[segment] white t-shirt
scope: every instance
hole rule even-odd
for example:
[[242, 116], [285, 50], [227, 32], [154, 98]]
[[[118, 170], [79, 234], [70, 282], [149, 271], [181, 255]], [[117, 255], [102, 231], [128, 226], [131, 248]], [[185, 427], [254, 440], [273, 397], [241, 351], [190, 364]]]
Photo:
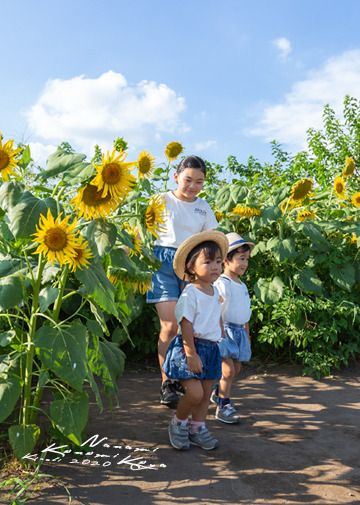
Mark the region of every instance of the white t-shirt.
[[163, 193], [166, 203], [167, 219], [165, 224], [166, 228], [166, 232], [158, 232], [159, 238], [155, 241], [155, 245], [166, 247], [178, 248], [182, 242], [194, 234], [203, 231], [213, 230], [219, 225], [212, 210], [207, 202], [198, 197], [194, 202], [187, 202], [180, 200], [170, 192]]
[[218, 290], [223, 300], [221, 306], [221, 310], [223, 321], [238, 324], [244, 324], [249, 321], [251, 316], [250, 299], [247, 287], [244, 283], [238, 283], [234, 281], [229, 277], [224, 274], [222, 274], [214, 283]]
[[207, 295], [191, 284], [188, 284], [182, 292], [175, 308], [175, 315], [179, 326], [184, 317], [193, 324], [194, 337], [218, 342], [221, 337], [220, 319], [221, 313], [221, 304], [218, 291], [214, 285], [214, 295]]

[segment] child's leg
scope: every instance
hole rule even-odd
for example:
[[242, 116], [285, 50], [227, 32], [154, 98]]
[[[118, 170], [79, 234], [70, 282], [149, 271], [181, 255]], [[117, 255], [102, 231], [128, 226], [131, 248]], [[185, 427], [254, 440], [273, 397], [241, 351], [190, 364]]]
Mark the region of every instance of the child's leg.
[[206, 450], [210, 450], [215, 449], [218, 445], [218, 440], [211, 437], [211, 436], [205, 425], [205, 422], [207, 415], [212, 388], [213, 380], [203, 380], [201, 383], [203, 391], [203, 397], [199, 405], [194, 408], [192, 412], [192, 419], [190, 423], [190, 427], [189, 440], [190, 444], [200, 447]]
[[[204, 392], [201, 381], [194, 378], [189, 378], [191, 379], [182, 380], [181, 383], [185, 391], [185, 395], [181, 397], [177, 408], [176, 415], [178, 419], [184, 420], [188, 418], [190, 414], [194, 412], [198, 405], [202, 403]], [[210, 390], [211, 393], [211, 387]]]
[[222, 376], [219, 382], [219, 398], [230, 398], [231, 387], [235, 377], [236, 373], [235, 363], [240, 363], [235, 361], [231, 358], [222, 358]]
[[201, 402], [197, 406], [193, 408], [192, 413], [192, 420], [198, 422], [205, 422], [207, 415], [212, 388], [213, 380], [204, 380], [202, 381], [198, 381], [202, 388], [203, 392], [203, 396]]

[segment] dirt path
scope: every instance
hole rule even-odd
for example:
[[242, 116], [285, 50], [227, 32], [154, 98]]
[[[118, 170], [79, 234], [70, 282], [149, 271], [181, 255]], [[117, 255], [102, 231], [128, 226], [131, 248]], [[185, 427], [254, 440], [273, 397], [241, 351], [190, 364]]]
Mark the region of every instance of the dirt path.
[[[278, 368], [256, 374], [251, 368], [242, 373], [234, 389], [234, 400], [239, 406], [244, 421], [239, 425], [224, 425], [214, 419], [215, 406], [211, 405], [208, 426], [211, 433], [219, 439], [219, 449], [207, 452], [195, 447], [185, 452], [177, 451], [168, 444], [167, 428], [171, 413], [169, 409], [158, 404], [159, 376], [152, 372], [128, 373], [119, 381], [121, 405], [112, 412], [106, 411], [100, 415], [96, 406], [92, 407], [88, 432], [90, 437], [94, 434], [92, 454], [85, 455], [69, 453], [65, 460], [48, 462], [43, 470], [61, 477], [71, 493], [73, 505], [110, 505], [124, 504], [139, 505], [200, 504], [213, 505], [228, 504], [271, 505], [308, 503], [313, 505], [360, 504], [360, 364], [355, 366], [333, 378], [318, 380], [302, 376], [294, 367]], [[57, 482], [40, 490], [33, 502], [37, 504], [60, 505], [67, 503], [67, 494]], [[54, 459], [58, 456], [54, 452], [50, 459]]]

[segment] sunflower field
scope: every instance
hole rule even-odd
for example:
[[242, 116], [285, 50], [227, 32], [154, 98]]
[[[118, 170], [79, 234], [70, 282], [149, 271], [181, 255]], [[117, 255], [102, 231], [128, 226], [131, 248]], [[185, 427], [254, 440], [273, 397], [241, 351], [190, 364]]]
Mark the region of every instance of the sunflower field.
[[[100, 390], [106, 392], [110, 403], [117, 398], [117, 380], [123, 373], [125, 359], [155, 354], [159, 324], [154, 309], [145, 304], [145, 291], [151, 287], [152, 272], [160, 266], [152, 253], [153, 243], [166, 220], [166, 209], [160, 192], [176, 187], [171, 182], [173, 163], [182, 155], [184, 148], [179, 142], [171, 142], [165, 147], [166, 164], [158, 165], [150, 152], [143, 151], [133, 160], [128, 160], [127, 143], [121, 138], [115, 139], [113, 152], [102, 153], [97, 145], [91, 162], [85, 154], [76, 153], [65, 141], [48, 159], [45, 168], [34, 166], [28, 145], [14, 146], [13, 140], [0, 138], [0, 310], [0, 424], [5, 428], [14, 453], [19, 459], [32, 452], [42, 433], [80, 445], [88, 416], [90, 386], [99, 408], [103, 409]], [[255, 354], [265, 359], [285, 359], [302, 364], [304, 372], [321, 376], [357, 357], [360, 350], [360, 265], [359, 261], [360, 229], [359, 221], [360, 107], [356, 99], [346, 96], [344, 103], [344, 120], [340, 123], [331, 107], [324, 108], [324, 131], [308, 130], [308, 149], [292, 157], [273, 141], [273, 164], [262, 164], [251, 156], [244, 165], [231, 155], [224, 167], [207, 162], [208, 172], [201, 196], [211, 204], [223, 232], [237, 231], [244, 238], [256, 243], [244, 280], [252, 297], [253, 314], [250, 322]]]

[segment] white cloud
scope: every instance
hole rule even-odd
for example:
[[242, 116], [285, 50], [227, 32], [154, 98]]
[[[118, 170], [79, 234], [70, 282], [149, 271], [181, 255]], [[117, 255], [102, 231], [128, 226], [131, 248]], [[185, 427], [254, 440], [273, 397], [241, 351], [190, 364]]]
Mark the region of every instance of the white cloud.
[[291, 42], [287, 39], [283, 37], [284, 38], [279, 38], [272, 41], [272, 43], [280, 52], [280, 56], [282, 59], [286, 59], [286, 58], [290, 53], [292, 51]]
[[111, 149], [113, 139], [123, 136], [134, 149], [156, 140], [161, 139], [165, 133], [177, 133], [187, 131], [187, 126], [182, 123], [180, 117], [186, 106], [184, 98], [166, 85], [144, 80], [134, 85], [129, 85], [122, 74], [109, 71], [94, 79], [81, 75], [68, 80], [56, 79], [49, 80], [37, 102], [27, 112], [28, 124], [38, 137], [56, 142], [67, 141], [92, 156], [94, 144], [98, 143], [102, 149]]
[[293, 85], [291, 92], [286, 95], [282, 103], [265, 107], [261, 119], [256, 128], [250, 130], [250, 135], [263, 136], [267, 142], [275, 139], [281, 143], [287, 144], [293, 149], [304, 149], [306, 145], [306, 132], [309, 128], [322, 129], [323, 125], [322, 117], [325, 104], [329, 104], [331, 108], [335, 110], [337, 117], [341, 116], [345, 95], [350, 95], [359, 98], [360, 82], [360, 49], [346, 52], [339, 56], [331, 58], [320, 68], [309, 72], [308, 78]]
[[32, 159], [33, 159], [35, 164], [45, 169], [46, 161], [48, 156], [56, 151], [58, 145], [53, 145], [51, 144], [45, 145], [39, 142], [29, 142], [29, 145]]
[[208, 140], [208, 141], [196, 143], [194, 146], [194, 149], [196, 152], [201, 151], [207, 150], [212, 147], [215, 147], [217, 144], [218, 143], [214, 140]]

